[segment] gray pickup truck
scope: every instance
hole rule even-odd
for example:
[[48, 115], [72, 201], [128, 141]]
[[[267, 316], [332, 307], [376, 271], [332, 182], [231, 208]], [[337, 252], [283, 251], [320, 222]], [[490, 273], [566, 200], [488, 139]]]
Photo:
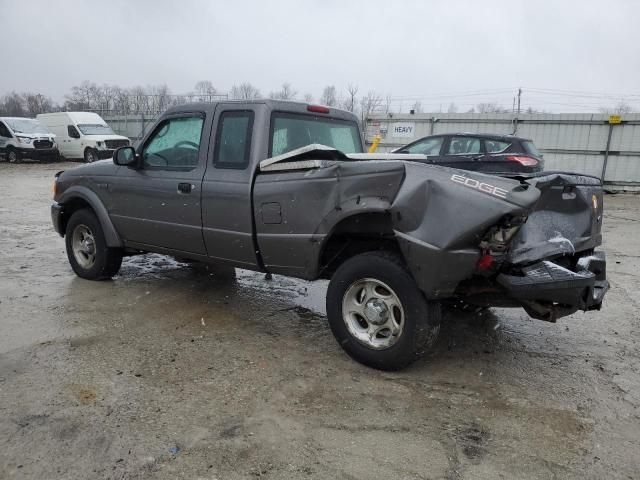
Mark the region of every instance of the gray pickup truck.
[[440, 304], [456, 300], [479, 306], [522, 307], [534, 318], [550, 321], [577, 311], [599, 309], [607, 287], [604, 252], [595, 250], [601, 243], [603, 197], [600, 179], [576, 174], [544, 172], [524, 177], [506, 178], [430, 165], [428, 157], [402, 154], [364, 154], [362, 134], [355, 116], [349, 112], [302, 103], [263, 100], [184, 105], [167, 110], [137, 147], [120, 147], [112, 159], [56, 173], [52, 218], [56, 231], [65, 238], [69, 262], [78, 276], [93, 280], [109, 278], [117, 274], [124, 256], [154, 251], [182, 258], [307, 279], [330, 279], [326, 300], [328, 320], [333, 334], [347, 353], [364, 364], [383, 369], [400, 369], [431, 349], [440, 329]]

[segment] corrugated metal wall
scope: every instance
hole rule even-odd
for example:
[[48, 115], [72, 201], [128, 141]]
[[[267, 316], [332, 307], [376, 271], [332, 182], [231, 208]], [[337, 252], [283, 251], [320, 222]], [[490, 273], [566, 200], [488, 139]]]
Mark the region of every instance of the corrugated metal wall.
[[[604, 182], [617, 187], [627, 187], [632, 190], [640, 188], [640, 114], [623, 115], [622, 123], [613, 125], [608, 123], [608, 114], [545, 114], [521, 115], [516, 123], [512, 114], [435, 113], [434, 114], [397, 114], [373, 115], [366, 120], [365, 131], [366, 142], [370, 144], [377, 133], [382, 136], [379, 151], [388, 151], [411, 142], [424, 136], [435, 134], [464, 132], [512, 134], [517, 125], [517, 135], [532, 139], [544, 156], [546, 170], [563, 170], [585, 173], [601, 177], [608, 137], [611, 128], [611, 139]], [[395, 129], [399, 125], [407, 128]]]

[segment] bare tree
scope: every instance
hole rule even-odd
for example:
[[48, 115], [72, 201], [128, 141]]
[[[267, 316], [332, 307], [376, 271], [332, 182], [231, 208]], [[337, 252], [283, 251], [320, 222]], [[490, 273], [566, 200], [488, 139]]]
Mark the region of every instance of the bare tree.
[[67, 95], [65, 105], [72, 106], [73, 109], [77, 109], [86, 110], [99, 108], [100, 100], [100, 88], [95, 83], [85, 80], [80, 85], [71, 87], [71, 93]]
[[287, 82], [284, 82], [280, 90], [270, 93], [269, 96], [270, 98], [280, 100], [294, 100], [298, 92], [292, 88], [291, 84]]
[[10, 116], [24, 116], [25, 111], [24, 108], [24, 100], [23, 96], [18, 93], [14, 91], [4, 96], [1, 100], [0, 110], [2, 111], [3, 115]]
[[261, 96], [260, 91], [249, 82], [245, 82], [239, 85], [234, 85], [231, 90], [231, 96], [233, 99], [248, 100], [259, 98]]
[[383, 107], [384, 113], [387, 113], [387, 115], [390, 111], [392, 102], [392, 98], [390, 94], [387, 94], [384, 100], [384, 104]]
[[634, 112], [633, 111], [633, 108], [627, 103], [623, 100], [620, 100], [615, 106], [611, 107], [604, 107], [599, 109], [601, 113], [622, 115]]
[[448, 107], [447, 112], [448, 113], [456, 113], [458, 112], [458, 108], [456, 104], [453, 102], [451, 102]]
[[199, 80], [195, 85], [195, 93], [199, 96], [199, 100], [204, 102], [205, 101], [211, 101], [213, 96], [217, 94], [217, 91], [210, 80]]
[[142, 86], [136, 86], [129, 89], [128, 96], [129, 97], [131, 113], [135, 113], [136, 114], [144, 112], [147, 110], [147, 98], [145, 90]]
[[146, 86], [146, 93], [148, 97], [148, 104], [147, 109], [153, 113], [161, 112], [167, 109], [170, 105], [170, 91], [167, 85], [163, 84], [164, 85]]
[[308, 103], [312, 103], [314, 102], [314, 98], [312, 94], [310, 93], [306, 93], [303, 98], [304, 98], [304, 101]]
[[320, 98], [320, 103], [327, 106], [336, 106], [338, 102], [337, 93], [336, 87], [332, 85], [325, 87]]
[[36, 116], [37, 114], [50, 112], [53, 111], [53, 102], [50, 98], [40, 94], [28, 93], [22, 94], [26, 107], [27, 112], [29, 116]]
[[367, 120], [368, 116], [379, 111], [382, 105], [382, 97], [374, 91], [369, 91], [366, 96], [363, 96], [360, 101], [361, 111], [361, 117], [363, 124]]
[[347, 96], [344, 103], [344, 108], [350, 112], [354, 112], [356, 108], [357, 104], [357, 99], [358, 87], [357, 85], [349, 84], [347, 87]]
[[480, 103], [476, 105], [476, 111], [479, 113], [508, 113], [510, 109], [507, 109], [493, 102], [488, 102], [486, 103]]

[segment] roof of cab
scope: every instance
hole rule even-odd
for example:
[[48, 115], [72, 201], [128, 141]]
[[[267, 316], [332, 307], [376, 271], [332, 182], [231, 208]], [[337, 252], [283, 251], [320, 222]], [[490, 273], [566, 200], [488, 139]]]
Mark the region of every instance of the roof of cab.
[[216, 105], [220, 104], [231, 105], [235, 104], [246, 105], [262, 104], [267, 106], [270, 110], [275, 111], [281, 110], [286, 112], [312, 114], [321, 116], [326, 115], [334, 117], [352, 120], [357, 120], [357, 117], [351, 112], [333, 107], [326, 107], [330, 109], [328, 114], [309, 112], [306, 108], [311, 104], [303, 102], [283, 100], [265, 99], [257, 99], [253, 100], [225, 100], [214, 102], [200, 102], [188, 103], [171, 107], [164, 112], [163, 115], [168, 115], [177, 113], [198, 111], [212, 113], [215, 109]]

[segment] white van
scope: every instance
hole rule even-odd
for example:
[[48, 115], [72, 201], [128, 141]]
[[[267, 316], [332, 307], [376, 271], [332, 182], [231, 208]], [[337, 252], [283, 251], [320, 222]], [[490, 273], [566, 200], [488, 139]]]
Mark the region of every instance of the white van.
[[0, 152], [9, 162], [16, 162], [23, 158], [27, 158], [37, 160], [58, 160], [58, 151], [54, 135], [45, 127], [36, 120], [28, 118], [16, 117], [0, 117]]
[[37, 115], [37, 119], [56, 135], [59, 150], [61, 155], [69, 159], [83, 159], [88, 163], [101, 159], [111, 158], [115, 149], [124, 146], [128, 146], [130, 142], [127, 137], [116, 135], [113, 131], [98, 114], [90, 112], [58, 112]]

